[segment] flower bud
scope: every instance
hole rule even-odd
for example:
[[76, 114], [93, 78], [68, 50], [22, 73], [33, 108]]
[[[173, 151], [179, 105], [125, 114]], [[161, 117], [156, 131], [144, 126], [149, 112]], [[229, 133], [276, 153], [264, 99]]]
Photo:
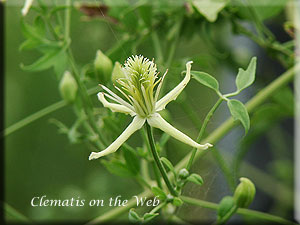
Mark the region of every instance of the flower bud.
[[233, 197], [229, 196], [224, 196], [226, 197], [223, 197], [219, 204], [218, 209], [218, 218], [220, 219], [227, 215], [232, 209], [234, 206], [235, 208], [235, 203]]
[[184, 179], [186, 179], [189, 175], [189, 173], [187, 169], [184, 168], [180, 170], [178, 174], [179, 176], [179, 178]]
[[114, 65], [113, 71], [112, 72], [112, 76], [111, 78], [114, 83], [117, 79], [125, 77], [124, 74], [124, 72], [122, 68], [120, 63], [116, 61]]
[[94, 65], [96, 72], [96, 74], [99, 80], [100, 81], [105, 83], [110, 79], [112, 70], [112, 61], [104, 54], [103, 54], [101, 50], [98, 50], [96, 54], [96, 57], [94, 61]]
[[60, 93], [63, 99], [68, 102], [71, 103], [75, 101], [78, 88], [77, 84], [75, 80], [69, 71], [66, 71], [63, 76], [60, 82], [59, 87]]
[[183, 201], [178, 197], [174, 197], [173, 201], [172, 202], [173, 205], [178, 207], [182, 205], [183, 203]]
[[256, 190], [254, 184], [247, 178], [242, 177], [241, 179], [240, 177], [240, 183], [237, 187], [234, 193], [234, 196], [233, 196], [237, 206], [243, 208], [248, 207], [254, 199]]

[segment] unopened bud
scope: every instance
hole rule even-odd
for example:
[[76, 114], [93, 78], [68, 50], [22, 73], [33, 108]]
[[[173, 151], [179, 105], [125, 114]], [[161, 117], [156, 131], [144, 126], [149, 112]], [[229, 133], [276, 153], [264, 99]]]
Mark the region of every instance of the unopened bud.
[[117, 79], [125, 77], [124, 74], [124, 72], [122, 68], [120, 63], [116, 61], [114, 65], [113, 71], [112, 72], [112, 76], [111, 78], [114, 83]]
[[102, 82], [106, 82], [105, 83], [110, 79], [113, 65], [112, 66], [112, 61], [104, 54], [103, 54], [101, 50], [98, 50], [96, 54], [96, 57], [94, 61], [94, 65], [98, 79]]
[[189, 173], [187, 169], [184, 168], [180, 170], [178, 175], [180, 175], [178, 176], [182, 179], [186, 179], [189, 175]]
[[59, 87], [60, 93], [63, 99], [68, 102], [71, 103], [75, 101], [78, 88], [77, 84], [75, 80], [69, 71], [66, 71], [63, 76], [60, 82]]
[[179, 206], [178, 207], [182, 205], [183, 203], [183, 201], [178, 197], [174, 197], [173, 202], [172, 200], [172, 204], [175, 206]]
[[243, 208], [248, 207], [254, 199], [256, 190], [254, 184], [247, 178], [242, 177], [241, 179], [240, 177], [240, 183], [237, 187], [234, 193], [234, 196], [233, 196], [237, 206]]
[[230, 196], [227, 196], [223, 197], [223, 198], [219, 204], [218, 209], [218, 218], [222, 218], [228, 214], [235, 205], [235, 203], [233, 197]]

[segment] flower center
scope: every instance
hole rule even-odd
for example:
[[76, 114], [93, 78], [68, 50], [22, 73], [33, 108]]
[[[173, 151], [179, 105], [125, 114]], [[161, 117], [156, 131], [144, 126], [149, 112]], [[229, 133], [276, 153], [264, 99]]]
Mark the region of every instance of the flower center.
[[156, 66], [153, 61], [149, 61], [149, 59], [142, 56], [133, 56], [128, 58], [123, 67], [124, 77], [117, 80], [123, 90], [124, 91], [120, 90], [122, 93], [133, 106], [137, 114], [143, 117], [147, 117], [149, 115], [154, 113], [155, 109], [155, 103], [157, 99], [154, 95], [154, 89], [161, 79], [155, 80], [158, 78], [158, 74]]

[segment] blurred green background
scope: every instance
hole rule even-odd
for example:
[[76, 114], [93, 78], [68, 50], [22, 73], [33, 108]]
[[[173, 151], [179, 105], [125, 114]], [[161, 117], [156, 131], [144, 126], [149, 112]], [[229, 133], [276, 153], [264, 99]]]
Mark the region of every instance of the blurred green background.
[[[45, 195], [50, 199], [67, 199], [73, 197], [89, 200], [97, 198], [106, 200], [110, 197], [121, 195], [123, 199], [130, 199], [141, 192], [142, 188], [132, 179], [110, 174], [99, 161], [87, 161], [91, 150], [85, 143], [71, 144], [66, 136], [58, 133], [57, 127], [50, 123], [48, 119], [55, 118], [71, 127], [76, 117], [69, 105], [36, 121], [6, 137], [5, 146], [5, 202], [34, 221], [87, 221], [100, 215], [107, 211], [110, 207], [89, 207], [86, 202], [85, 207], [30, 207], [32, 197]], [[252, 56], [258, 56], [257, 79], [254, 86], [242, 93], [239, 99], [245, 102], [259, 90], [284, 71], [283, 67], [268, 55], [266, 51], [244, 36], [233, 34], [229, 20], [221, 17], [214, 23], [209, 23], [202, 17], [185, 16], [182, 33], [176, 46], [174, 57], [170, 64], [164, 90], [165, 93], [180, 82], [186, 60], [194, 60], [193, 69], [208, 72], [218, 79], [223, 93], [234, 91], [234, 80], [239, 67], [245, 68]], [[274, 119], [264, 127], [257, 131], [255, 123], [245, 146], [250, 150], [245, 160], [253, 167], [242, 167], [240, 174], [251, 178], [257, 186], [258, 192], [252, 207], [258, 210], [270, 212], [288, 218], [292, 218], [293, 159], [293, 115], [291, 113]], [[52, 69], [40, 72], [26, 72], [20, 69], [20, 64], [30, 64], [40, 56], [36, 51], [19, 51], [19, 47], [24, 40], [21, 30], [21, 6], [14, 6], [7, 4], [5, 11], [5, 128], [35, 112], [62, 99], [58, 90], [58, 81]], [[140, 30], [130, 31], [128, 27], [120, 29], [118, 24], [113, 24], [100, 18], [89, 18], [77, 9], [72, 9], [71, 29], [72, 47], [78, 67], [92, 62], [98, 49], [106, 52], [119, 43], [126, 30], [128, 34], [134, 36], [139, 34]], [[198, 131], [198, 126], [217, 99], [217, 95], [192, 79], [182, 96], [167, 107], [169, 119], [176, 126], [195, 139]], [[206, 183], [200, 188], [192, 184], [187, 185], [184, 190], [185, 194], [207, 200], [217, 202], [224, 196], [230, 193], [223, 176], [212, 155], [208, 154], [205, 158], [195, 163], [193, 170], [201, 174]], [[153, 11], [161, 10], [156, 19], [161, 22], [155, 28], [162, 43], [167, 43], [166, 38], [177, 19], [176, 10], [185, 10], [182, 6], [176, 6], [174, 10], [167, 8], [159, 9], [154, 7]], [[218, 147], [226, 160], [230, 165], [232, 156], [236, 154], [242, 145], [243, 129], [238, 127], [219, 143]], [[190, 221], [196, 220], [206, 221], [214, 218], [215, 212], [185, 205], [177, 211], [178, 215]], [[284, 10], [267, 20], [267, 24], [281, 42], [291, 40], [283, 29], [283, 24], [287, 18]], [[168, 142], [165, 154], [175, 164], [191, 150], [171, 137]], [[157, 57], [149, 34], [135, 52], [151, 59]], [[208, 127], [209, 133], [230, 115], [224, 103]], [[112, 60], [122, 62], [134, 52], [133, 47], [136, 40], [132, 44], [111, 55]], [[141, 134], [136, 133], [128, 142], [134, 146], [141, 146]], [[120, 134], [130, 121], [130, 117], [120, 116], [123, 125], [120, 129]], [[158, 64], [158, 70], [163, 74], [167, 66], [165, 62]], [[95, 95], [91, 95], [94, 106], [102, 108]], [[32, 19], [34, 12], [30, 12], [26, 18], [27, 22]], [[187, 115], [187, 105], [192, 110], [194, 115]], [[155, 138], [160, 138], [161, 132], [155, 130]], [[269, 103], [282, 105], [275, 98]], [[87, 85], [93, 88], [98, 82], [91, 82]], [[291, 88], [288, 88], [286, 96], [290, 99]], [[258, 115], [256, 124], [260, 124], [262, 118]], [[7, 221], [14, 221], [14, 218], [7, 217]], [[289, 109], [293, 111], [293, 105], [288, 105]], [[121, 217], [127, 219], [127, 213]], [[263, 177], [263, 173], [267, 174], [268, 178]], [[142, 19], [137, 16], [137, 21]], [[170, 46], [164, 46], [166, 50]]]

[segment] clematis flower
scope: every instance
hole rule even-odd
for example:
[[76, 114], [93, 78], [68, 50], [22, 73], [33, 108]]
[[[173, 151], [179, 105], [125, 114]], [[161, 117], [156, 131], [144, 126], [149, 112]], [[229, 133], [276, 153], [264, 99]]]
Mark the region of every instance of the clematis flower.
[[[174, 127], [162, 118], [158, 111], [164, 110], [168, 103], [176, 99], [177, 97], [183, 90], [190, 80], [190, 73], [192, 61], [186, 62], [186, 74], [183, 80], [172, 90], [163, 97], [158, 100], [159, 95], [167, 70], [162, 77], [158, 78], [158, 74], [156, 64], [143, 56], [133, 56], [128, 58], [122, 70], [122, 77], [117, 80], [120, 87], [115, 86], [116, 89], [122, 94], [124, 98], [122, 98], [104, 86], [100, 85], [105, 92], [99, 92], [97, 95], [100, 102], [106, 107], [113, 111], [131, 115], [133, 118], [132, 122], [114, 142], [104, 150], [99, 152], [92, 152], [89, 157], [89, 160], [96, 159], [100, 157], [105, 156], [118, 150], [118, 149], [133, 133], [142, 128], [142, 127], [146, 121], [152, 127], [160, 129], [176, 139], [186, 144], [198, 149], [206, 149], [213, 146], [208, 143], [202, 145], [194, 141], [189, 137]], [[107, 101], [107, 98], [113, 101], [113, 102]]]

